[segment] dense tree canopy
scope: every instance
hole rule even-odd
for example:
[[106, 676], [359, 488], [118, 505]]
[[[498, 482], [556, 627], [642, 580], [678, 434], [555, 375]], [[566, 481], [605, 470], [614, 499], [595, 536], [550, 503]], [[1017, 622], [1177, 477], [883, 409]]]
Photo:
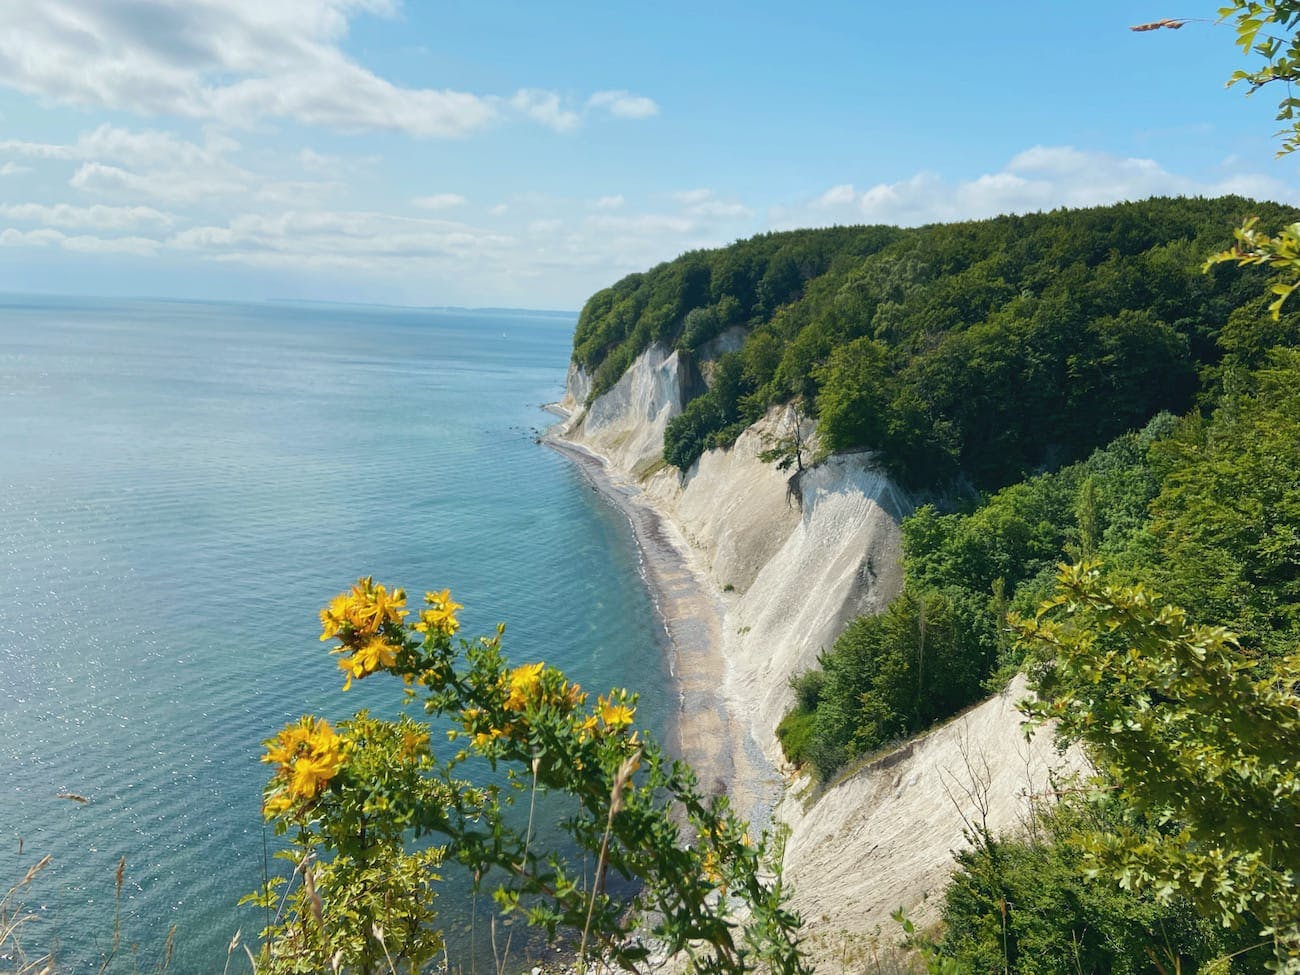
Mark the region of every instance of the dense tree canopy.
[[1012, 618], [1034, 658], [1033, 676], [1038, 697], [1027, 705], [1035, 716], [1055, 722], [1058, 734], [1084, 743], [1097, 766], [1096, 793], [1118, 802], [1126, 816], [1108, 829], [1081, 831], [1074, 841], [1083, 850], [1089, 870], [1127, 889], [1150, 892], [1164, 903], [1183, 895], [1226, 927], [1250, 926], [1273, 946], [1277, 972], [1300, 973], [1300, 894], [1295, 881], [1300, 869], [1300, 778], [1294, 761], [1300, 742], [1300, 653], [1290, 652], [1259, 667], [1242, 654], [1235, 636], [1221, 626], [1194, 625], [1185, 610], [1164, 602], [1143, 586], [1108, 586], [1095, 563], [1062, 568], [1057, 591], [1032, 619]]
[[612, 385], [640, 351], [657, 341], [695, 359], [716, 356], [708, 341], [730, 328], [741, 329], [744, 345], [712, 366], [709, 381], [666, 432], [665, 458], [684, 470], [708, 447], [728, 444], [769, 405], [802, 397], [829, 449], [873, 448], [912, 487], [931, 488], [964, 480], [986, 489], [1012, 483], [1033, 470], [1076, 460], [1161, 411], [1185, 412], [1225, 355], [1221, 333], [1246, 329], [1239, 310], [1255, 306], [1264, 287], [1261, 272], [1223, 267], [1208, 277], [1200, 271], [1205, 255], [1226, 242], [1229, 227], [1251, 213], [1279, 221], [1297, 216], [1287, 208], [1228, 199], [1165, 199], [904, 230], [884, 227], [843, 228], [764, 235], [715, 251], [691, 253], [597, 293], [584, 308], [575, 337], [574, 359], [594, 376], [593, 396]]
[[828, 774], [850, 759], [972, 703], [1020, 662], [1003, 623], [1009, 610], [1030, 614], [1053, 590], [1058, 563], [1100, 557], [1118, 582], [1144, 581], [1185, 607], [1194, 623], [1229, 625], [1246, 651], [1262, 662], [1286, 653], [1300, 642], [1300, 400], [1300, 348], [1275, 348], [1254, 371], [1233, 367], [1208, 417], [1195, 410], [1182, 419], [1162, 413], [1137, 433], [1125, 433], [1081, 462], [1010, 485], [965, 511], [944, 512], [925, 504], [903, 522], [905, 592], [883, 615], [854, 622], [821, 660], [824, 677], [799, 681], [805, 691], [781, 730], [788, 755]]
[[[981, 696], [1031, 653], [1045, 716], [1092, 752], [1102, 776], [1056, 819], [1054, 835], [1012, 839], [984, 836], [959, 861], [959, 873], [948, 895], [941, 955], [978, 971], [1264, 971], [1269, 963], [1300, 972], [1300, 935], [1295, 926], [1295, 755], [1300, 747], [1300, 705], [1295, 697], [1300, 608], [1300, 355], [1291, 325], [1273, 322], [1260, 300], [1235, 311], [1220, 336], [1218, 365], [1202, 368], [1201, 407], [1178, 417], [1162, 412], [1139, 432], [1123, 434], [1084, 461], [1010, 485], [959, 512], [924, 506], [904, 522], [905, 593], [882, 616], [855, 621], [814, 670], [796, 679], [797, 704], [780, 729], [788, 757], [826, 773]], [[964, 607], [962, 625], [928, 627], [921, 655], [919, 606]], [[1105, 566], [1061, 573], [1058, 564], [1095, 559]], [[1019, 613], [1022, 641], [1012, 639], [1008, 625]], [[925, 671], [926, 660], [941, 662], [942, 674]]]

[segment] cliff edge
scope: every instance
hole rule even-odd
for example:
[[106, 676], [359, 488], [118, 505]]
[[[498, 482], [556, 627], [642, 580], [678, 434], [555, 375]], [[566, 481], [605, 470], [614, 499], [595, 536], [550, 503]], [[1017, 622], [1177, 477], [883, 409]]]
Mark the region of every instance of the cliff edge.
[[[1012, 688], [814, 795], [805, 780], [788, 778], [774, 730], [793, 700], [790, 678], [812, 667], [852, 618], [884, 609], [902, 588], [901, 520], [913, 509], [909, 497], [864, 453], [840, 454], [791, 477], [758, 456], [801, 418], [790, 408], [774, 407], [726, 449], [708, 450], [684, 473], [662, 461], [663, 429], [683, 408], [689, 375], [677, 352], [655, 344], [640, 355], [612, 389], [590, 402], [591, 378], [571, 365], [562, 406], [568, 415], [552, 437], [600, 462], [605, 491], [648, 522], [637, 529], [642, 545], [660, 546], [649, 572], [675, 653], [674, 671], [682, 692], [679, 750], [732, 795], [739, 811], [765, 826], [773, 813], [791, 829], [785, 860], [786, 878], [795, 892], [793, 903], [807, 921], [810, 958], [823, 971], [847, 966], [846, 946], [882, 930], [887, 941], [895, 928], [889, 914], [900, 907], [923, 922], [936, 918], [944, 884], [973, 817], [994, 831], [1012, 828], [1029, 814], [1028, 796], [1045, 789], [1052, 766], [1074, 766], [1078, 759], [1057, 757], [1042, 735], [1026, 742], [1014, 704], [1024, 685]], [[688, 579], [655, 580], [675, 552]], [[814, 425], [804, 435], [815, 443]]]

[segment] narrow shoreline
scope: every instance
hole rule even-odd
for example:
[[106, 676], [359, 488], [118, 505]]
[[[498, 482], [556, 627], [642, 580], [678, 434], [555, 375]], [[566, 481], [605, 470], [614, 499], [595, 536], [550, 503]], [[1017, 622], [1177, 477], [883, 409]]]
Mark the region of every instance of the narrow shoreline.
[[[692, 559], [671, 523], [635, 485], [611, 472], [603, 457], [560, 435], [554, 427], [544, 432], [539, 441], [571, 461], [597, 492], [628, 519], [637, 545], [640, 570], [668, 640], [670, 677], [676, 693], [677, 711], [666, 744], [671, 754], [688, 762], [695, 770], [704, 792], [731, 796], [733, 809], [759, 830], [767, 828], [780, 791], [780, 780], [751, 741], [747, 724], [727, 696], [727, 664], [724, 652], [725, 607], [717, 587], [692, 565]], [[545, 408], [558, 418], [568, 416], [557, 404]]]

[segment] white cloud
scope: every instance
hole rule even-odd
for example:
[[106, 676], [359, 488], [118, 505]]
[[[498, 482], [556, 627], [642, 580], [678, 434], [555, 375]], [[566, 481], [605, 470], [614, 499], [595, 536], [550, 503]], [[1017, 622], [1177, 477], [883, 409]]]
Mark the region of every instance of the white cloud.
[[243, 214], [222, 225], [198, 225], [176, 233], [166, 242], [169, 247], [214, 260], [259, 266], [311, 268], [343, 268], [387, 272], [434, 266], [452, 267], [471, 266], [477, 261], [502, 262], [504, 253], [514, 245], [514, 238], [452, 221], [404, 217], [368, 211], [290, 211], [271, 214]]
[[300, 150], [297, 156], [298, 163], [303, 172], [323, 177], [339, 178], [354, 175], [372, 169], [382, 161], [378, 155], [346, 156], [320, 153], [308, 147]]
[[626, 201], [622, 194], [603, 196], [595, 200], [592, 205], [597, 209], [608, 210], [620, 209], [624, 206]]
[[192, 204], [218, 197], [239, 196], [249, 192], [249, 182], [238, 175], [213, 173], [197, 174], [175, 169], [157, 170], [141, 173], [98, 162], [86, 162], [74, 172], [68, 184], [76, 189], [96, 196], [122, 198], [150, 198], [176, 204]]
[[601, 215], [588, 217], [586, 223], [590, 228], [602, 232], [646, 234], [644, 233], [665, 233], [686, 234], [696, 229], [696, 222], [687, 217], [661, 214], [640, 214], [636, 215]]
[[209, 133], [203, 143], [183, 139], [170, 133], [154, 130], [131, 130], [104, 124], [66, 144], [39, 143], [17, 140], [0, 141], [0, 156], [80, 163], [69, 179], [69, 185], [87, 194], [112, 198], [151, 199], [174, 203], [190, 203], [224, 197], [243, 197], [273, 189], [269, 181], [257, 178], [230, 160], [229, 156], [241, 148], [239, 143], [221, 134]]
[[535, 89], [520, 89], [507, 103], [512, 110], [559, 132], [565, 133], [575, 131], [589, 113], [602, 112], [618, 118], [631, 119], [643, 119], [659, 114], [659, 107], [652, 99], [622, 91], [601, 91], [590, 96], [579, 111], [554, 92]]
[[[286, 120], [343, 132], [390, 131], [425, 138], [463, 138], [509, 117], [525, 117], [563, 133], [577, 129], [585, 112], [602, 112], [618, 118], [644, 119], [660, 112], [654, 100], [622, 90], [600, 91], [571, 105], [556, 92], [527, 87], [508, 95], [401, 86], [377, 74], [347, 54], [343, 47], [353, 19], [361, 14], [395, 17], [401, 4], [393, 0], [6, 0], [0, 6], [0, 84], [46, 102], [147, 116], [217, 122], [229, 127], [248, 128], [264, 120]], [[328, 163], [328, 158], [307, 150], [301, 155], [304, 166]]]
[[253, 198], [257, 202], [292, 207], [301, 207], [312, 203], [322, 204], [327, 200], [346, 191], [347, 186], [346, 182], [335, 180], [272, 180], [259, 182]]
[[65, 249], [82, 253], [101, 254], [124, 254], [136, 256], [154, 256], [161, 245], [159, 241], [144, 237], [130, 236], [104, 238], [88, 235], [78, 235], [64, 238], [61, 243]]
[[731, 220], [747, 218], [753, 215], [753, 211], [745, 205], [735, 201], [709, 200], [696, 205], [689, 210], [694, 214], [700, 216]]
[[204, 144], [183, 139], [171, 133], [155, 130], [132, 130], [105, 124], [80, 137], [72, 150], [75, 158], [109, 160], [136, 167], [154, 167], [162, 165], [191, 170], [234, 169], [226, 158], [242, 148], [237, 141], [223, 134], [208, 130]]
[[135, 256], [154, 256], [161, 245], [157, 240], [137, 236], [103, 237], [83, 234], [70, 236], [49, 228], [23, 232], [10, 227], [0, 232], [0, 245], [29, 247], [33, 246], [46, 247], [56, 245], [70, 251], [95, 254], [123, 254]]
[[1215, 194], [1236, 194], [1257, 199], [1264, 199], [1288, 202], [1295, 199], [1296, 189], [1275, 178], [1261, 174], [1242, 173], [1230, 175], [1216, 182], [1211, 192]]
[[851, 184], [833, 186], [804, 205], [773, 208], [769, 223], [776, 228], [824, 225], [831, 223], [887, 223], [913, 226], [927, 223], [984, 218], [1006, 213], [1023, 213], [1062, 207], [1084, 207], [1145, 198], [1155, 195], [1215, 195], [1235, 193], [1268, 198], [1286, 198], [1294, 192], [1274, 178], [1238, 173], [1218, 181], [1198, 181], [1170, 172], [1151, 159], [1121, 157], [1064, 146], [1036, 146], [1014, 155], [1002, 170], [955, 183], [923, 170], [897, 182], [876, 184], [860, 191]]
[[499, 203], [490, 208], [489, 213], [494, 216], [501, 216], [506, 214], [510, 209], [508, 205], [504, 203]]
[[28, 203], [24, 204], [0, 204], [0, 217], [20, 222], [41, 224], [45, 226], [68, 228], [92, 228], [104, 230], [123, 230], [151, 224], [167, 227], [173, 225], [175, 218], [171, 215], [146, 206], [118, 207], [97, 204], [89, 207], [79, 207], [66, 204], [50, 205]]
[[281, 118], [344, 130], [385, 129], [421, 136], [450, 137], [464, 136], [490, 123], [498, 114], [492, 98], [463, 92], [402, 87], [385, 80], [348, 57], [341, 48], [351, 18], [361, 12], [392, 16], [396, 4], [383, 0], [188, 0], [182, 3], [136, 0], [7, 0], [0, 8], [0, 84], [52, 102], [148, 115], [217, 120], [243, 125], [261, 118]]
[[[0, 156], [78, 163], [67, 184], [87, 196], [126, 201], [149, 199], [171, 206], [226, 204], [247, 200], [293, 207], [323, 202], [347, 189], [347, 183], [339, 179], [278, 179], [266, 173], [255, 173], [235, 163], [230, 157], [242, 149], [242, 145], [224, 134], [208, 131], [202, 144], [157, 130], [131, 130], [104, 124], [67, 144], [36, 143], [17, 140], [0, 141]], [[338, 172], [370, 165], [373, 159], [342, 160], [305, 150], [295, 158], [301, 169]]]
[[71, 147], [51, 144], [29, 142], [20, 140], [0, 140], [0, 154], [42, 159], [64, 159], [73, 158]]
[[469, 201], [463, 195], [455, 193], [441, 193], [413, 198], [411, 202], [413, 206], [424, 209], [439, 211], [466, 205]]
[[587, 101], [587, 108], [592, 109], [602, 109], [615, 117], [629, 119], [642, 119], [658, 115], [660, 110], [656, 102], [650, 98], [633, 94], [625, 90], [608, 90], [594, 93]]
[[0, 165], [0, 177], [23, 174], [31, 171], [31, 167], [18, 164], [11, 161]]
[[338, 167], [338, 158], [319, 153], [309, 147], [305, 147], [298, 153], [300, 163], [305, 170], [320, 172], [335, 172]]
[[63, 234], [56, 230], [44, 229], [24, 232], [13, 228], [7, 228], [0, 232], [0, 245], [11, 246], [47, 246], [61, 242], [64, 238]]
[[706, 188], [697, 188], [689, 190], [679, 191], [670, 194], [670, 197], [677, 202], [686, 206], [696, 205], [710, 199], [713, 195], [713, 190]]
[[844, 206], [853, 202], [855, 195], [854, 187], [850, 184], [840, 184], [829, 189], [814, 201], [812, 205], [817, 208], [835, 208]]
[[567, 132], [576, 129], [580, 122], [580, 115], [573, 110], [564, 108], [558, 95], [553, 92], [531, 89], [521, 89], [510, 100], [509, 104], [516, 111], [559, 132]]
[[239, 148], [239, 143], [225, 136], [209, 134], [208, 143], [204, 146], [158, 130], [135, 131], [111, 125], [102, 125], [83, 134], [74, 143], [66, 144], [35, 142], [24, 142], [20, 139], [6, 139], [0, 142], [0, 156], [24, 156], [28, 159], [79, 160], [107, 160], [133, 166], [154, 166], [167, 165], [190, 169], [209, 168], [214, 165], [229, 166], [223, 157]]
[[685, 212], [693, 216], [731, 220], [751, 217], [754, 211], [739, 202], [719, 199], [711, 188], [699, 188], [670, 194], [671, 198], [682, 205]]

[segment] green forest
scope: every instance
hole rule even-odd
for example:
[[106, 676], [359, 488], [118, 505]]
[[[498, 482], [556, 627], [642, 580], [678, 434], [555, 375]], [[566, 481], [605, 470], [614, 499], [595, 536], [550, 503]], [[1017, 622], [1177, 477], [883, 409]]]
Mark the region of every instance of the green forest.
[[[596, 294], [581, 313], [573, 358], [593, 375], [593, 397], [613, 385], [636, 356], [654, 341], [675, 347], [696, 370], [694, 395], [666, 430], [663, 457], [685, 473], [706, 449], [728, 445], [771, 405], [793, 401], [818, 422], [822, 453], [866, 449], [922, 502], [903, 524], [905, 589], [884, 613], [854, 620], [812, 670], [793, 679], [796, 703], [777, 731], [789, 759], [826, 781], [1004, 687], [1014, 673], [1027, 668], [1043, 695], [1068, 684], [1067, 641], [1034, 615], [1046, 603], [1067, 614], [1094, 612], [1097, 633], [1162, 635], [1151, 655], [1164, 666], [1185, 646], [1213, 673], [1187, 694], [1175, 689], [1188, 667], [1144, 687], [1115, 729], [1147, 713], [1167, 723], [1145, 743], [1144, 762], [1165, 746], [1210, 783], [1232, 768], [1238, 783], [1252, 782], [1265, 760], [1180, 736], [1169, 709], [1196, 696], [1244, 711], [1212, 718], [1239, 733], [1270, 687], [1294, 694], [1293, 652], [1300, 634], [1300, 314], [1271, 314], [1270, 274], [1263, 268], [1202, 267], [1250, 216], [1271, 227], [1297, 221], [1295, 210], [1228, 196], [1221, 199], [1164, 199], [913, 229], [864, 227], [768, 234], [715, 251], [690, 253]], [[1131, 794], [1139, 781], [1150, 796], [1167, 787], [1121, 756], [1101, 770], [1111, 784], [1057, 804], [1027, 837], [977, 836], [947, 896], [942, 940], [920, 944], [934, 971], [1083, 972], [1261, 971], [1274, 963], [1279, 920], [1294, 914], [1294, 841], [1280, 841], [1246, 867], [1198, 861], [1210, 846], [1197, 830], [1231, 811], [1195, 813], [1191, 800], [1145, 806]], [[1112, 884], [1095, 878], [1117, 856], [1173, 849], [1165, 871]], [[1295, 830], [1294, 772], [1269, 800]], [[1258, 741], [1276, 732], [1294, 746], [1294, 729], [1273, 719], [1250, 732]], [[1093, 673], [1062, 697], [1075, 706], [1105, 680]], [[1074, 598], [1060, 566], [1078, 564]], [[1101, 836], [1125, 838], [1107, 861]], [[1087, 673], [1099, 651], [1090, 643], [1079, 656]], [[738, 329], [721, 355], [713, 338]], [[1047, 716], [1072, 725], [1068, 709]]]
[[1295, 333], [1292, 318], [1278, 326], [1267, 317], [1263, 270], [1222, 267], [1207, 276], [1200, 269], [1207, 255], [1231, 241], [1231, 228], [1254, 214], [1269, 226], [1294, 221], [1296, 210], [1227, 196], [1220, 199], [1159, 199], [1079, 211], [1058, 211], [904, 230], [891, 227], [837, 228], [766, 234], [714, 251], [694, 251], [597, 293], [584, 306], [575, 334], [574, 360], [593, 376], [593, 397], [612, 386], [640, 352], [657, 341], [696, 361], [711, 339], [731, 328], [744, 330], [743, 346], [712, 361], [709, 379], [666, 432], [664, 457], [683, 471], [707, 448], [727, 445], [769, 405], [799, 398], [818, 423], [828, 450], [873, 449], [904, 485], [927, 492], [959, 485], [990, 491], [1034, 472], [1079, 460], [1164, 409], [1181, 414], [1216, 390], [1225, 356], [1241, 362]]

